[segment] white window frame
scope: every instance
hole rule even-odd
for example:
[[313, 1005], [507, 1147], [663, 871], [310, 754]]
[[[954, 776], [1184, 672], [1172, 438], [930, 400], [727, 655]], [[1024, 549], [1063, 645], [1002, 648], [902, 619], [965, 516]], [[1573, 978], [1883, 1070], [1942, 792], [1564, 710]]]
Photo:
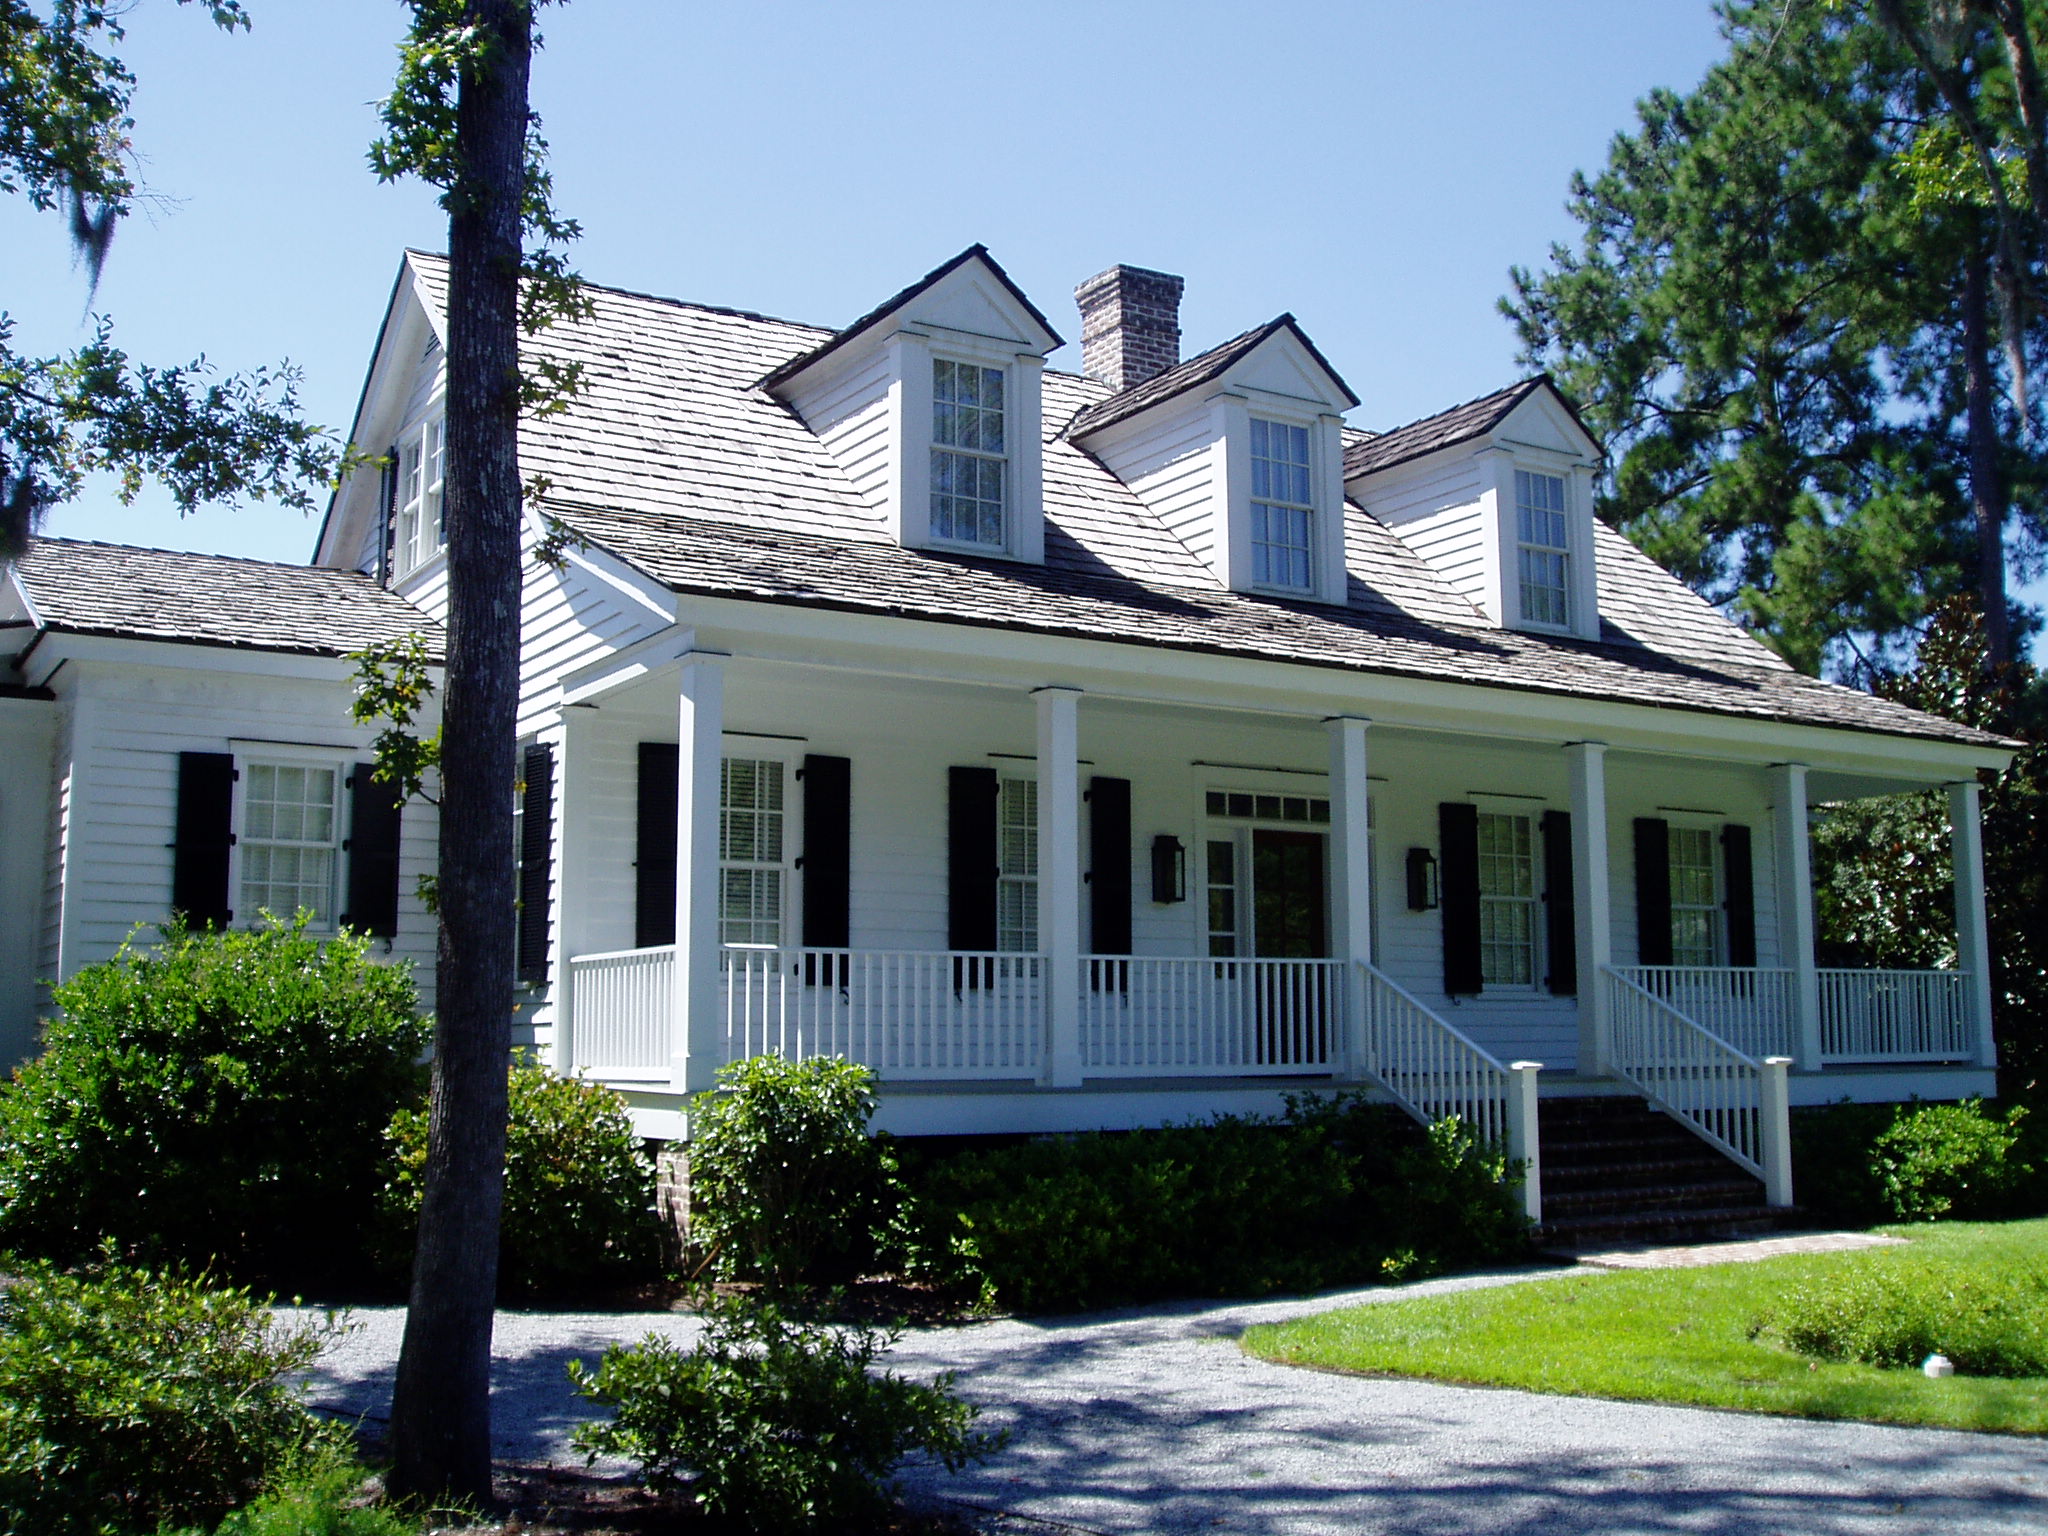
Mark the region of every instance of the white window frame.
[[[1246, 442], [1250, 492], [1247, 509], [1247, 533], [1251, 555], [1251, 584], [1260, 590], [1312, 598], [1318, 591], [1320, 571], [1316, 548], [1318, 540], [1318, 510], [1316, 504], [1316, 434], [1312, 426], [1255, 412], [1248, 417]], [[1266, 494], [1259, 494], [1258, 483], [1262, 464], [1301, 473], [1304, 500], [1279, 494], [1290, 487], [1275, 487], [1269, 478]], [[1262, 434], [1270, 442], [1274, 432], [1285, 434], [1287, 443], [1299, 442], [1303, 453], [1300, 463], [1260, 453], [1257, 445]], [[1303, 578], [1299, 583], [1272, 578], [1270, 550], [1300, 557]], [[1271, 516], [1299, 519], [1301, 537], [1298, 543], [1272, 537]], [[1262, 513], [1267, 516], [1267, 537], [1261, 537]]]
[[[797, 909], [793, 857], [798, 832], [793, 763], [783, 754], [753, 750], [722, 752], [720, 770], [717, 914], [721, 946], [732, 945], [785, 947], [790, 941], [790, 923]], [[744, 919], [746, 936], [734, 938], [734, 920], [728, 917], [728, 876], [737, 873], [774, 876], [775, 910], [772, 919], [762, 918], [756, 905], [754, 914]], [[776, 817], [777, 845], [774, 858], [728, 856], [731, 845], [728, 816], [736, 814], [772, 815]], [[777, 775], [779, 806], [773, 807], [729, 805], [733, 764], [773, 765]], [[768, 937], [762, 937], [765, 925], [773, 922]], [[749, 902], [759, 902], [757, 887]]]
[[[1518, 464], [1513, 471], [1517, 609], [1521, 623], [1532, 628], [1568, 633], [1574, 630], [1574, 560], [1571, 545], [1572, 509], [1572, 475]], [[1558, 506], [1538, 506], [1529, 494], [1539, 483], [1557, 486]], [[1555, 562], [1556, 583], [1532, 579], [1532, 568], [1543, 562]], [[1531, 596], [1554, 601], [1562, 616], [1554, 618], [1539, 614]], [[1537, 526], [1537, 520], [1555, 518], [1555, 528]], [[1554, 531], [1558, 536], [1554, 543], [1543, 536]]]
[[1039, 829], [1038, 782], [1034, 777], [999, 775], [997, 805], [997, 949], [1003, 953], [1038, 953]]
[[397, 465], [398, 491], [393, 521], [393, 579], [403, 579], [428, 566], [446, 547], [445, 511], [446, 417], [438, 400], [432, 410], [400, 440]]
[[[1539, 960], [1542, 950], [1540, 840], [1535, 812], [1481, 804], [1478, 808], [1479, 910], [1482, 983], [1487, 991], [1536, 993], [1540, 985]], [[1497, 925], [1505, 919], [1519, 924], [1524, 932], [1514, 947], [1521, 952], [1521, 974], [1497, 974], [1494, 964], [1496, 954], [1510, 947], [1512, 940], [1499, 937]], [[1486, 844], [1489, 823], [1513, 823], [1522, 848], [1489, 854]], [[1503, 857], [1527, 870], [1523, 889], [1503, 888], [1498, 875]]]
[[[1280, 787], [1250, 779], [1211, 782], [1202, 789], [1195, 835], [1199, 903], [1194, 914], [1203, 953], [1218, 961], [1257, 958], [1255, 920], [1257, 898], [1253, 835], [1260, 830], [1297, 831], [1314, 833], [1324, 838], [1325, 916], [1328, 923], [1335, 919], [1333, 809], [1326, 781], [1317, 776]], [[1211, 863], [1212, 844], [1227, 845], [1232, 879], [1226, 884], [1215, 879]], [[1215, 927], [1214, 893], [1231, 892], [1231, 928]], [[1373, 834], [1373, 802], [1368, 801], [1368, 858]], [[1227, 953], [1217, 947], [1227, 943]]]
[[[1712, 968], [1724, 965], [1726, 940], [1723, 903], [1725, 882], [1717, 824], [1667, 821], [1667, 876], [1671, 933], [1672, 965]], [[1706, 881], [1705, 901], [1681, 901], [1682, 872], [1679, 851], [1681, 837], [1688, 843], [1698, 842], [1704, 846], [1705, 863], [1688, 862], [1685, 868], [1704, 874]], [[1681, 938], [1681, 918], [1696, 915], [1704, 929], [1704, 944], [1688, 944]]]
[[[1013, 368], [983, 359], [935, 353], [930, 358], [932, 399], [928, 450], [927, 527], [931, 544], [984, 554], [1007, 554], [1013, 544], [1016, 512], [1015, 477], [1012, 460], [1015, 438], [1014, 407], [1017, 393]], [[939, 440], [939, 381], [941, 369], [973, 369], [983, 375], [993, 374], [1001, 383], [1002, 403], [995, 413], [1003, 440], [1000, 451]], [[993, 541], [939, 533], [939, 463], [946, 456], [972, 464], [994, 465], [998, 492], [999, 537]], [[981, 504], [987, 498], [975, 497], [968, 500]], [[969, 408], [986, 413], [985, 405]]]
[[[260, 847], [323, 848], [330, 852], [330, 883], [326, 910], [315, 908], [307, 931], [325, 934], [336, 932], [347, 891], [351, 801], [349, 781], [357, 754], [262, 744], [234, 745], [235, 780], [231, 807], [233, 839], [230, 851], [230, 901], [238, 926], [255, 927], [263, 923], [263, 904], [250, 899], [246, 884], [252, 853]], [[250, 828], [250, 810], [256, 770], [262, 768], [308, 769], [333, 773], [334, 793], [330, 838], [320, 841], [253, 837]], [[289, 922], [295, 915], [297, 903], [291, 911], [269, 910], [277, 917]]]

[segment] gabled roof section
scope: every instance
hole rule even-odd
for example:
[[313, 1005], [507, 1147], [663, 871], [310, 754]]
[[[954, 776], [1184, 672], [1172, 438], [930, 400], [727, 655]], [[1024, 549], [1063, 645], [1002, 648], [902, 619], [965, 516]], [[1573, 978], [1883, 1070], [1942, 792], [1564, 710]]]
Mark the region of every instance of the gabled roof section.
[[1598, 450], [1598, 440], [1585, 427], [1576, 410], [1547, 374], [1540, 374], [1439, 413], [1350, 444], [1345, 452], [1344, 469], [1346, 480], [1385, 469], [1483, 436], [1495, 429], [1527, 399], [1540, 392], [1548, 392], [1570, 416], [1573, 423]]
[[436, 661], [445, 649], [444, 631], [426, 614], [357, 572], [65, 539], [38, 538], [14, 565], [11, 576], [23, 591], [40, 626], [49, 631], [339, 657], [377, 643], [419, 633]]
[[785, 362], [759, 381], [761, 387], [772, 391], [877, 328], [938, 286], [960, 269], [977, 261], [1043, 333], [1041, 351], [1051, 351], [1064, 341], [1040, 311], [979, 242], [917, 280], [817, 346]]
[[1082, 411], [1068, 426], [1064, 436], [1075, 441], [1218, 379], [1277, 334], [1289, 333], [1305, 350], [1353, 408], [1360, 401], [1311, 341], [1290, 312], [1269, 321]]

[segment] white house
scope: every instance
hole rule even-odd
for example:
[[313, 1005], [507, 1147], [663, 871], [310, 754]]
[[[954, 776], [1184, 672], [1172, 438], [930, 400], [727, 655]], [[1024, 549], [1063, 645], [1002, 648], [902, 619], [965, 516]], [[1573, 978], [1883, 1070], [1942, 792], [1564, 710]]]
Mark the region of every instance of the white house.
[[[523, 612], [521, 1033], [560, 1065], [618, 1085], [651, 1135], [681, 1135], [683, 1099], [736, 1054], [841, 1051], [877, 1069], [886, 1125], [905, 1133], [1120, 1127], [1274, 1104], [1287, 1088], [1355, 1082], [1429, 1117], [1457, 1111], [1534, 1154], [1536, 1094], [1650, 1100], [1787, 1200], [1785, 1104], [1993, 1091], [1975, 774], [2007, 763], [2012, 743], [1794, 672], [1592, 517], [1596, 444], [1540, 377], [1380, 436], [1347, 427], [1352, 392], [1290, 315], [1182, 361], [1176, 277], [1118, 266], [1080, 286], [1084, 375], [1044, 367], [1060, 336], [981, 247], [971, 248], [838, 332], [613, 290], [539, 345], [587, 372], [570, 408], [524, 428], [521, 467], [550, 481], [546, 511], [575, 537], [563, 565], [531, 564]], [[353, 436], [393, 453], [335, 496], [309, 570], [45, 541], [10, 573], [0, 616], [16, 655], [0, 807], [5, 1020], [22, 1050], [36, 976], [67, 975], [182, 899], [231, 920], [302, 901], [329, 924], [372, 906], [394, 952], [431, 967], [431, 933], [405, 872], [432, 863], [432, 814], [378, 806], [353, 769], [368, 741], [346, 718], [348, 651], [445, 614], [439, 502], [444, 262], [409, 252], [385, 316]], [[1816, 968], [1806, 822], [1813, 804], [1945, 785], [1954, 816], [1960, 970], [1877, 974]]]

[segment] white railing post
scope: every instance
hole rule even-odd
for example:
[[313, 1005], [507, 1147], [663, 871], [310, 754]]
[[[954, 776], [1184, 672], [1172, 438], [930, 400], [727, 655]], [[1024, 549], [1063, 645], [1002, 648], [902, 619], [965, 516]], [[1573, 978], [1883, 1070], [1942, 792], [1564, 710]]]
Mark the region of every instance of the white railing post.
[[1523, 1203], [1525, 1214], [1532, 1223], [1541, 1223], [1542, 1202], [1538, 1075], [1542, 1068], [1541, 1063], [1523, 1060], [1510, 1063], [1507, 1069], [1511, 1076], [1507, 1096], [1507, 1153], [1510, 1159], [1523, 1163]]
[[1958, 968], [1966, 974], [1966, 1001], [1973, 1039], [1975, 1065], [1995, 1069], [1998, 1060], [1992, 1024], [1992, 996], [1985, 905], [1979, 786], [1975, 779], [1948, 786], [1953, 878], [1953, 896], [1958, 942]]
[[1037, 706], [1038, 860], [1038, 946], [1047, 955], [1040, 1002], [1045, 1011], [1044, 1081], [1051, 1086], [1078, 1086], [1082, 1080], [1080, 1028], [1080, 859], [1078, 727], [1079, 689], [1046, 686], [1035, 691]]
[[1577, 1072], [1583, 1076], [1602, 1077], [1610, 1074], [1613, 1024], [1609, 1012], [1610, 1000], [1600, 978], [1612, 959], [1612, 923], [1607, 812], [1603, 742], [1583, 741], [1566, 745], [1570, 781], [1573, 891], [1575, 915], [1579, 1026]]
[[720, 972], [722, 962], [718, 906], [720, 810], [725, 657], [710, 652], [683, 656], [679, 688], [678, 741], [675, 979], [672, 996], [672, 1087], [680, 1093], [711, 1089], [726, 1053]]
[[1797, 1066], [1803, 1073], [1822, 1070], [1823, 1050], [1815, 937], [1806, 764], [1782, 763], [1773, 767], [1773, 832], [1779, 936], [1783, 962], [1794, 972], [1793, 994]]
[[1766, 1204], [1781, 1209], [1793, 1205], [1793, 1179], [1789, 1113], [1788, 1070], [1793, 1064], [1790, 1058], [1770, 1055], [1761, 1062], [1759, 1111]]
[[1331, 783], [1331, 877], [1334, 957], [1342, 962], [1337, 997], [1342, 1034], [1333, 1054], [1344, 1076], [1355, 1080], [1362, 1075], [1362, 976], [1352, 962], [1370, 962], [1372, 934], [1369, 789], [1367, 743], [1368, 719], [1341, 715], [1327, 720]]

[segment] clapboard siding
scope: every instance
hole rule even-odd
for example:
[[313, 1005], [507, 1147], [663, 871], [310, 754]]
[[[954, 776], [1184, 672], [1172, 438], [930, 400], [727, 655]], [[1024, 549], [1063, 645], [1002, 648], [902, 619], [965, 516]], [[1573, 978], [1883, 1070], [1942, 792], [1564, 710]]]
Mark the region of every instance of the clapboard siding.
[[626, 598], [573, 559], [558, 570], [529, 559], [522, 597], [520, 733], [529, 735], [549, 728], [559, 710], [562, 676], [656, 633], [666, 622], [649, 607]]
[[884, 350], [838, 376], [826, 379], [791, 402], [850, 481], [858, 498], [880, 518], [886, 517], [896, 469], [896, 436], [890, 392], [896, 382], [888, 351]]
[[1354, 498], [1430, 565], [1456, 591], [1482, 609], [1490, 609], [1494, 533], [1486, 499], [1488, 488], [1479, 458], [1467, 457], [1416, 469], [1395, 470], [1352, 484]]
[[1220, 519], [1220, 455], [1214, 415], [1207, 406], [1198, 406], [1093, 447], [1105, 466], [1134, 493], [1213, 575], [1221, 569], [1215, 542]]

